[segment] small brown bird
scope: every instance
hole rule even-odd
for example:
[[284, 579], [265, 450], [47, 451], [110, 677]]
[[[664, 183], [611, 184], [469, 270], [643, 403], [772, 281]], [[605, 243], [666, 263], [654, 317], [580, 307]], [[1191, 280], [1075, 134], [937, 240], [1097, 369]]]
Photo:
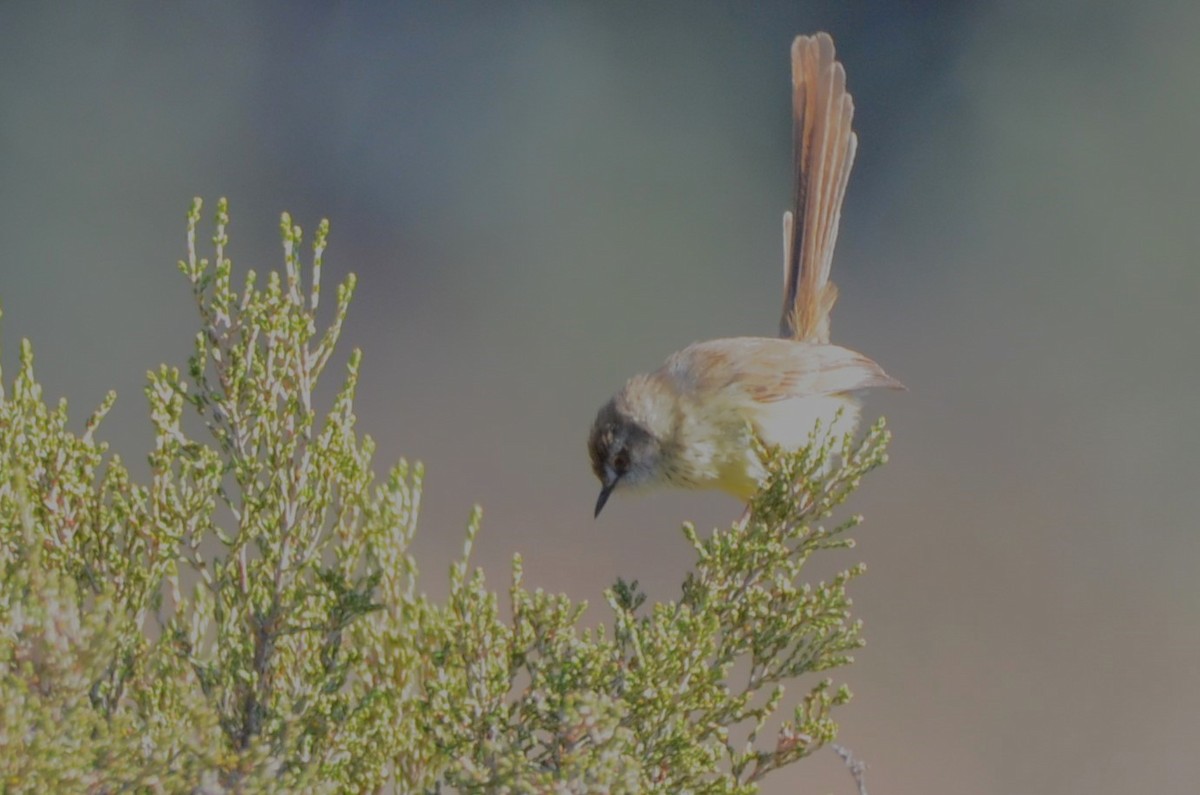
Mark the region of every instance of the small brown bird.
[[588, 438], [592, 467], [602, 486], [594, 511], [598, 515], [614, 489], [662, 484], [692, 489], [718, 488], [748, 501], [766, 473], [752, 443], [752, 433], [771, 444], [797, 450], [807, 444], [818, 420], [835, 434], [851, 433], [857, 426], [860, 410], [856, 392], [875, 387], [904, 388], [865, 355], [829, 343], [829, 313], [838, 295], [829, 275], [843, 198], [858, 142], [852, 129], [853, 103], [845, 88], [845, 73], [828, 34], [796, 37], [792, 46], [794, 193], [792, 211], [784, 213], [784, 301], [779, 338], [738, 337], [696, 343], [671, 355], [657, 371], [634, 376], [599, 411]]

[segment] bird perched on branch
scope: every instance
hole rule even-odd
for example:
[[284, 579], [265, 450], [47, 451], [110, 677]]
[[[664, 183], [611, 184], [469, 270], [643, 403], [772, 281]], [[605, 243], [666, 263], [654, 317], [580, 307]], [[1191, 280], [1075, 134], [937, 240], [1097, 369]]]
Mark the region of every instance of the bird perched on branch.
[[829, 342], [829, 315], [838, 293], [829, 276], [843, 198], [858, 143], [852, 128], [854, 105], [846, 89], [844, 67], [836, 60], [832, 39], [825, 33], [795, 38], [792, 48], [794, 196], [792, 209], [784, 214], [784, 298], [779, 338], [737, 337], [695, 343], [671, 355], [657, 371], [633, 376], [599, 411], [588, 438], [592, 466], [602, 486], [594, 511], [597, 516], [615, 489], [663, 484], [690, 489], [720, 489], [748, 501], [766, 473], [753, 444], [754, 434], [768, 444], [796, 450], [807, 444], [817, 423], [837, 434], [853, 433], [861, 413], [857, 393], [875, 387], [904, 388], [869, 357]]

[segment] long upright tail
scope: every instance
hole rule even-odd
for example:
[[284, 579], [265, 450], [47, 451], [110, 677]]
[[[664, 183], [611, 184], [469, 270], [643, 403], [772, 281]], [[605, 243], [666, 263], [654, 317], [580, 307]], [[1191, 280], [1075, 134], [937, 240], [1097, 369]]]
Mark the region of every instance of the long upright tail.
[[845, 90], [845, 68], [836, 60], [833, 41], [827, 33], [796, 37], [791, 48], [793, 93], [793, 151], [795, 174], [793, 209], [784, 215], [785, 260], [785, 296], [779, 336], [803, 341], [825, 343], [829, 341], [829, 313], [837, 298], [837, 290], [829, 276], [844, 194], [857, 146], [857, 138], [851, 127], [854, 109], [852, 98]]

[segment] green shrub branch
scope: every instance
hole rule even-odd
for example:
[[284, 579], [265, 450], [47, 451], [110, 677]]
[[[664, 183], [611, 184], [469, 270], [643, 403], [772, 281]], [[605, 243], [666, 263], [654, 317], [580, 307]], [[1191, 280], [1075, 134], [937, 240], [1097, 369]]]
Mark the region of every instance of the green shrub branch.
[[233, 285], [226, 202], [217, 207], [211, 260], [197, 252], [198, 199], [187, 216], [187, 257], [178, 264], [195, 297], [201, 325], [185, 372], [164, 366], [149, 373], [145, 390], [154, 437], [146, 481], [139, 482], [95, 434], [116, 396], [110, 393], [78, 435], [69, 428], [67, 405], [48, 406], [34, 374], [32, 348], [24, 340], [10, 388], [0, 375], [0, 790], [16, 792], [209, 792], [752, 793], [764, 777], [834, 741], [834, 712], [851, 694], [819, 675], [848, 664], [863, 640], [845, 589], [863, 567], [848, 568], [824, 583], [806, 580], [805, 565], [817, 553], [848, 547], [857, 516], [827, 524], [867, 472], [884, 462], [888, 435], [881, 420], [860, 441], [816, 432], [811, 446], [795, 453], [760, 449], [772, 475], [741, 521], [705, 536], [683, 527], [696, 559], [677, 600], [648, 604], [635, 584], [618, 580], [604, 595], [612, 618], [592, 629], [580, 626], [587, 604], [525, 585], [520, 556], [514, 556], [508, 593], [496, 592], [469, 560], [482, 512], [473, 511], [444, 602], [424, 595], [409, 548], [417, 529], [424, 470], [402, 460], [380, 480], [373, 473], [373, 440], [357, 431], [353, 407], [362, 358], [352, 351], [330, 410], [318, 411], [313, 397], [336, 348], [356, 282], [351, 275], [336, 289], [332, 322], [317, 323], [327, 222], [313, 235], [311, 266], [301, 266], [302, 231], [283, 215], [284, 270]]

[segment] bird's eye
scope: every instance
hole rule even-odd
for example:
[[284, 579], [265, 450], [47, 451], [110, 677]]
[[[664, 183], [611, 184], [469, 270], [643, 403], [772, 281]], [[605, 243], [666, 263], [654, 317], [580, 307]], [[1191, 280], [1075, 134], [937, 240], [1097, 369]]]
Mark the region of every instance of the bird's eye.
[[628, 470], [629, 464], [629, 456], [627, 450], [621, 450], [616, 455], [614, 459], [614, 467], [618, 474], [623, 474]]

